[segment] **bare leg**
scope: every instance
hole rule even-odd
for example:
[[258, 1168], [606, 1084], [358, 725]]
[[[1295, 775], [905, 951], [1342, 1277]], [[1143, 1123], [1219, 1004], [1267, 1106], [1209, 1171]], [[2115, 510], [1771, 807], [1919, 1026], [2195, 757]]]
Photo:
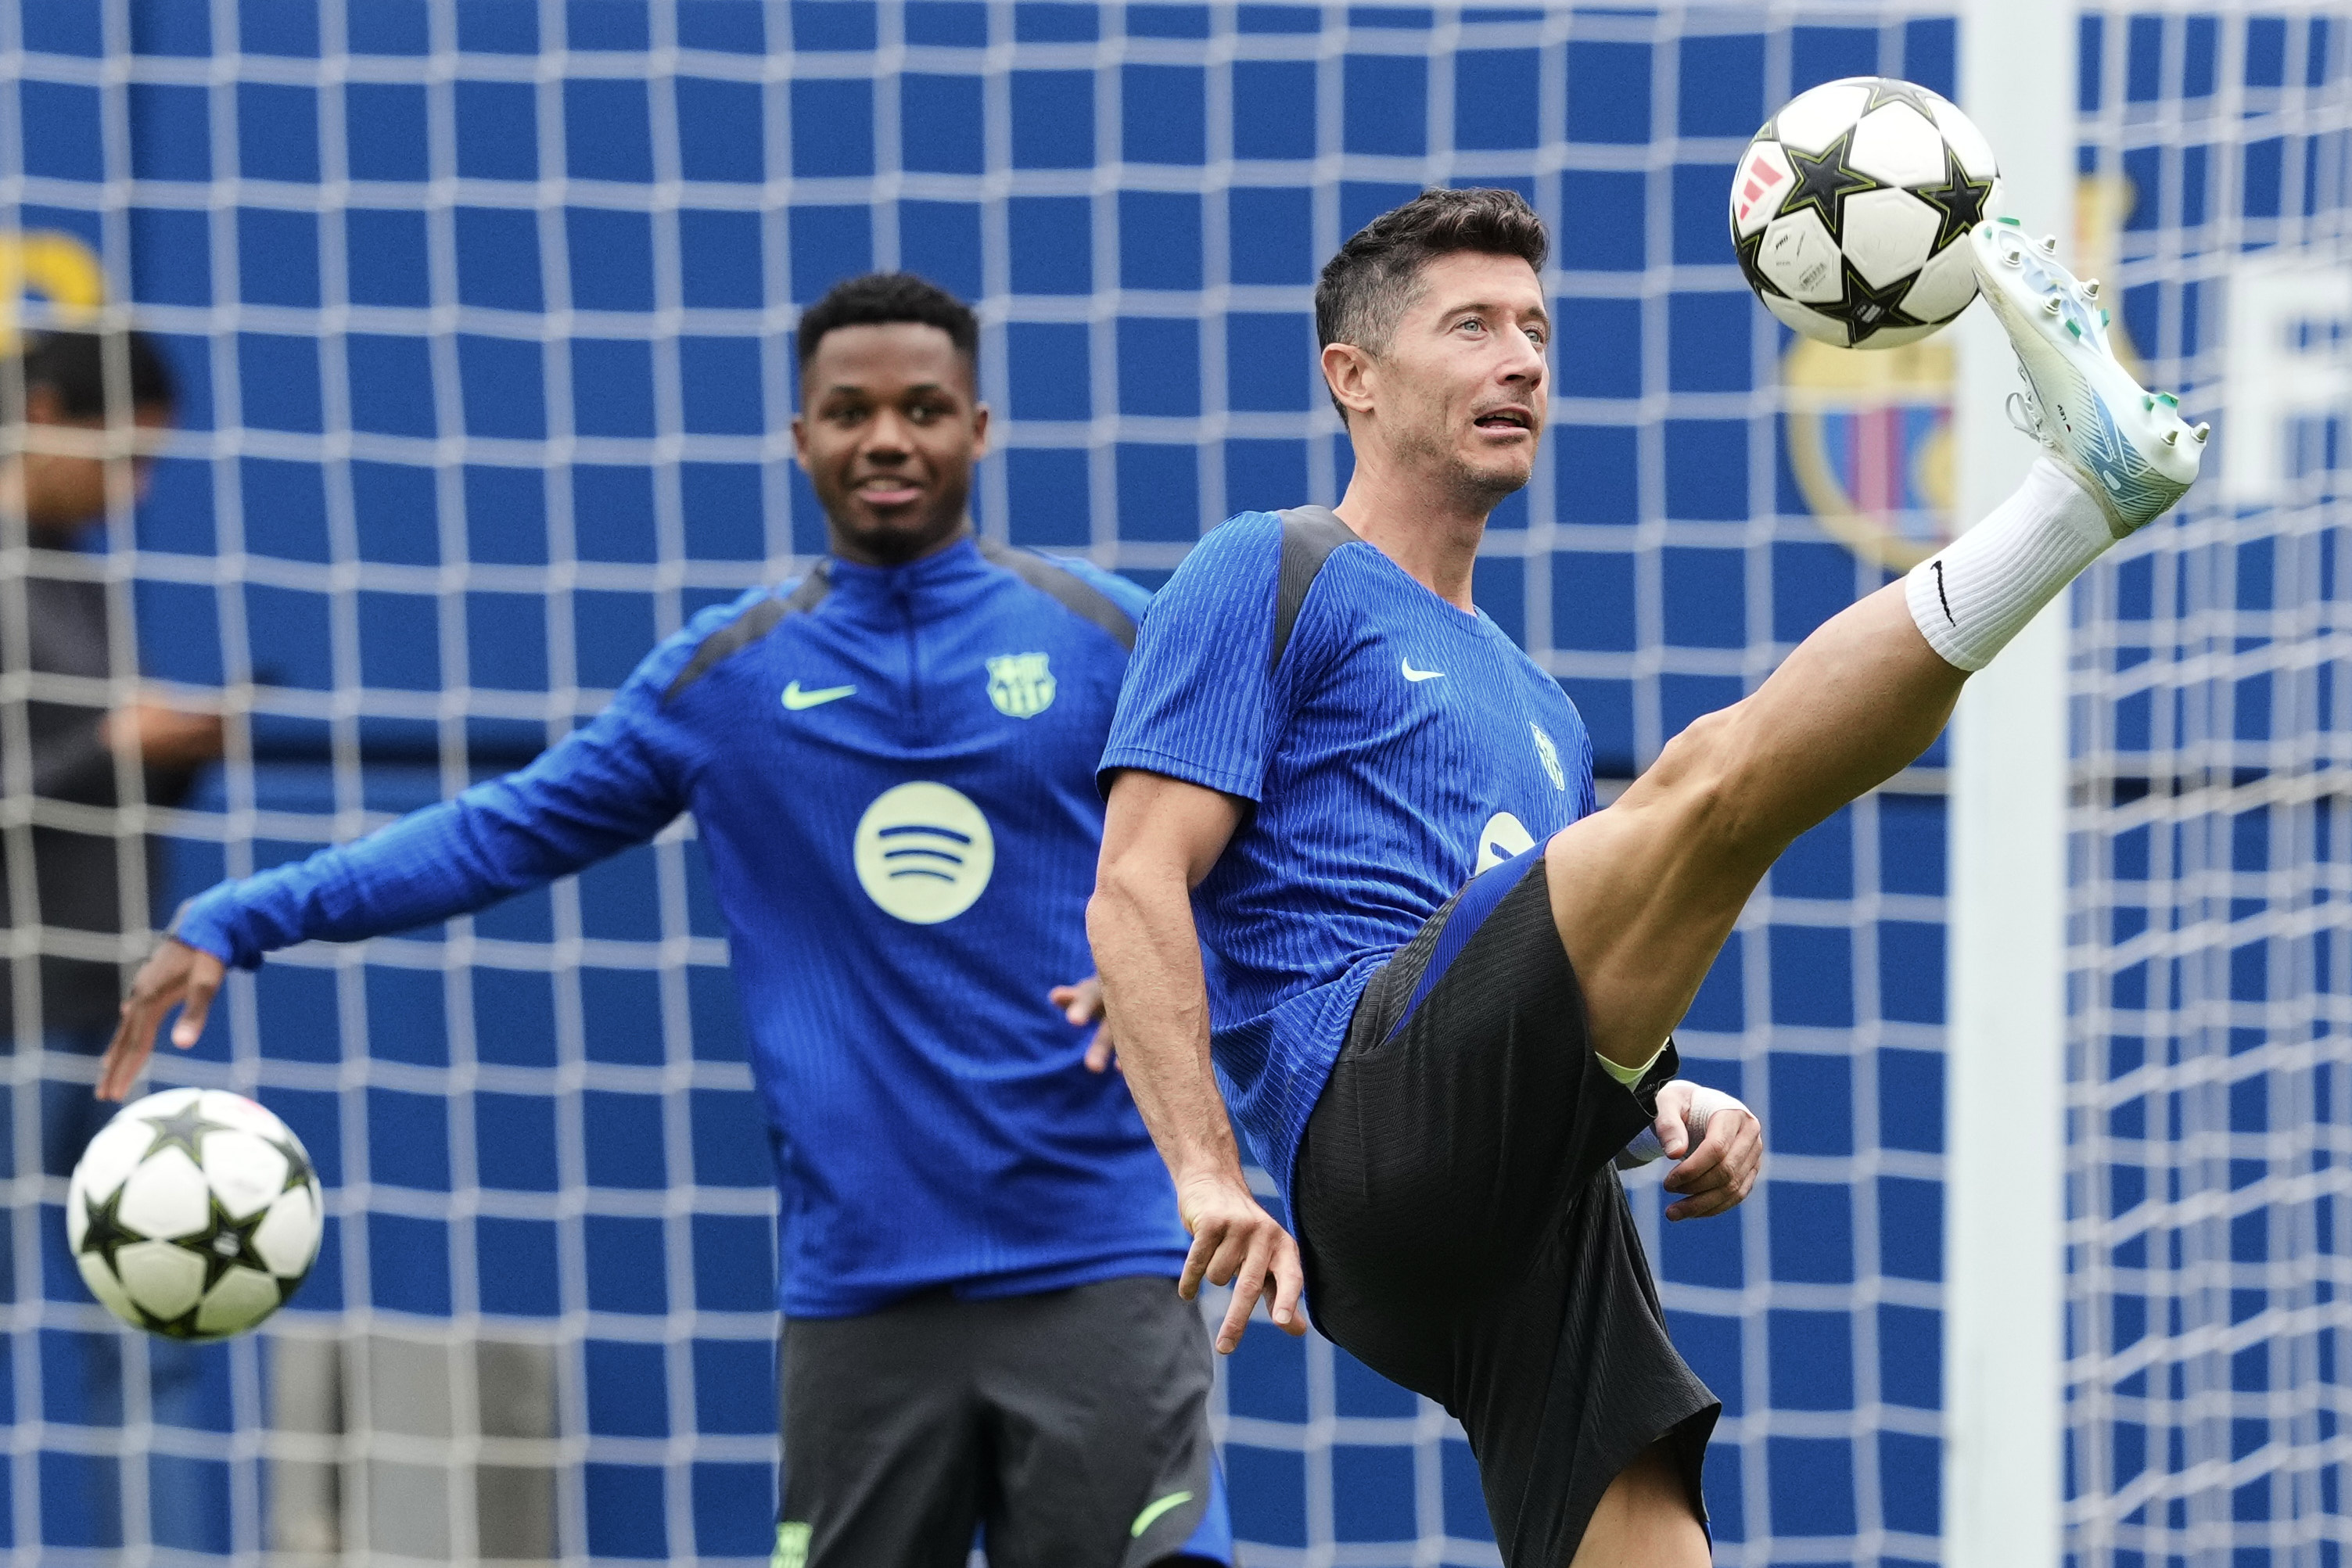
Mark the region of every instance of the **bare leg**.
[[1649, 1059], [1678, 1022], [1762, 874], [1794, 838], [1916, 759], [1946, 724], [1967, 674], [1943, 660], [1920, 635], [1898, 582], [1853, 605], [1818, 630], [1747, 700], [1699, 719], [1668, 744], [1654, 765], [1612, 806], [1554, 835], [1545, 852], [1552, 915], [1586, 996], [1594, 1049], [1629, 1066]]
[[1569, 1568], [1705, 1568], [1713, 1561], [1706, 1532], [1692, 1507], [1680, 1475], [1663, 1442], [1643, 1450], [1614, 1479], [1602, 1495]]

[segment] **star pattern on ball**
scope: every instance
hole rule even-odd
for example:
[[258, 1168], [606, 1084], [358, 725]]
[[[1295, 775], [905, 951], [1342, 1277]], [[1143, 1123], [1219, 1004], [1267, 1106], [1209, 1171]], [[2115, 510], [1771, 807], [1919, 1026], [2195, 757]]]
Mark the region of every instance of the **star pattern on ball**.
[[1940, 184], [1910, 187], [1911, 193], [1937, 211], [1941, 224], [1930, 255], [1937, 255], [1981, 221], [1994, 184], [1990, 178], [1977, 179], [1970, 176], [1949, 144], [1944, 147], [1946, 168], [1944, 180]]
[[115, 1257], [121, 1248], [144, 1239], [123, 1225], [118, 1216], [124, 1190], [119, 1185], [101, 1204], [84, 1193], [86, 1228], [79, 1253], [100, 1255], [109, 1270], [120, 1278]]
[[284, 1157], [287, 1166], [287, 1173], [280, 1192], [290, 1192], [310, 1184], [314, 1174], [303, 1150], [291, 1137], [281, 1139], [273, 1137], [265, 1140]]
[[1760, 267], [1760, 252], [1768, 232], [1767, 228], [1760, 228], [1748, 235], [1736, 237], [1735, 246], [1738, 258], [1747, 278], [1759, 292], [1782, 298], [1788, 297]]
[[1870, 97], [1863, 110], [1864, 114], [1890, 104], [1902, 103], [1914, 108], [1931, 127], [1939, 127], [1932, 101], [1925, 89], [1913, 83], [1897, 78], [1879, 78], [1874, 81]]
[[200, 1101], [192, 1099], [183, 1109], [167, 1116], [145, 1118], [153, 1134], [152, 1141], [142, 1157], [142, 1162], [168, 1147], [176, 1146], [183, 1149], [201, 1168], [203, 1138], [208, 1133], [231, 1131], [229, 1124], [211, 1120], [203, 1114]]
[[1849, 162], [1854, 130], [1850, 127], [1819, 153], [1807, 153], [1791, 145], [1782, 144], [1794, 176], [1794, 184], [1780, 206], [1779, 217], [1785, 218], [1809, 207], [1818, 214], [1832, 243], [1843, 246], [1845, 203], [1852, 196], [1888, 187], [1872, 176], [1853, 167]]
[[241, 1220], [228, 1213], [215, 1196], [210, 1200], [210, 1221], [205, 1229], [186, 1237], [174, 1239], [174, 1243], [203, 1260], [205, 1270], [203, 1291], [207, 1294], [233, 1268], [243, 1267], [267, 1275], [272, 1271], [255, 1246], [254, 1235], [271, 1211], [267, 1204]]
[[1847, 258], [1843, 260], [1843, 294], [1840, 302], [1813, 306], [1814, 310], [1846, 324], [1850, 346], [1859, 346], [1879, 330], [1889, 328], [1923, 326], [1928, 323], [1904, 311], [1899, 301], [1914, 279], [1906, 277], [1883, 289], [1874, 288]]
[[202, 1333], [197, 1326], [197, 1317], [201, 1308], [201, 1301], [175, 1318], [163, 1318], [142, 1307], [136, 1307], [146, 1329], [150, 1332], [175, 1340], [196, 1341], [212, 1337]]

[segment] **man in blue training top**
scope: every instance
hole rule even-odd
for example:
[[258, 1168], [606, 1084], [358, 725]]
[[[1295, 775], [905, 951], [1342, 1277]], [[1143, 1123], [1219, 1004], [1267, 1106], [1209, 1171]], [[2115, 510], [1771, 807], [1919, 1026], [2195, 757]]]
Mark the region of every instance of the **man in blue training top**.
[[[1326, 267], [1316, 295], [1323, 373], [1357, 454], [1340, 507], [1237, 517], [1198, 546], [1151, 606], [1104, 759], [1109, 807], [1090, 931], [1134, 1094], [1171, 1167], [1193, 1244], [1180, 1287], [1237, 1281], [1219, 1346], [1231, 1349], [1259, 1295], [1295, 1331], [1303, 1282], [1320, 1326], [1373, 1368], [1447, 1405], [1465, 1426], [1505, 1561], [1515, 1568], [1690, 1568], [1707, 1560], [1699, 1463], [1719, 1406], [1674, 1352], [1612, 1162], [1638, 1152], [1675, 1156], [1669, 1219], [1720, 1212], [1747, 1195], [1761, 1160], [1756, 1120], [1727, 1095], [1674, 1080], [1673, 1030], [1760, 876], [1796, 836], [1913, 760], [1942, 728], [1961, 685], [2098, 554], [2171, 506], [2193, 481], [2204, 436], [2122, 371], [2086, 289], [2002, 219], [1969, 231], [1971, 263], [2028, 375], [2019, 411], [2046, 450], [2016, 497], [1925, 565], [1816, 630], [1746, 701], [1696, 721], [1608, 810], [1595, 810], [1588, 737], [1565, 695], [1471, 604], [1472, 565], [1491, 507], [1528, 482], [1549, 404], [1543, 225], [1517, 195], [1433, 190], [1367, 225]], [[1295, 1242], [1244, 1182], [1219, 1088], [1289, 1199]]]
[[692, 810], [725, 918], [782, 1195], [782, 1487], [776, 1557], [796, 1568], [961, 1568], [979, 1525], [992, 1563], [1118, 1564], [1230, 1559], [1230, 1531], [1205, 1421], [1210, 1369], [1204, 1328], [1171, 1286], [1185, 1256], [1171, 1188], [1108, 1051], [1080, 1038], [1097, 1000], [1084, 935], [1103, 809], [1093, 779], [1146, 595], [1108, 572], [977, 541], [965, 514], [973, 464], [985, 451], [989, 411], [977, 401], [975, 319], [962, 304], [916, 277], [886, 274], [843, 283], [801, 318], [799, 455], [827, 513], [832, 555], [797, 582], [703, 612], [644, 661], [607, 710], [525, 768], [343, 846], [198, 896], [134, 982], [100, 1084], [108, 1097], [129, 1089], [173, 1005], [175, 1045], [194, 1043], [227, 966], [308, 939], [353, 940], [468, 913], [647, 839]]

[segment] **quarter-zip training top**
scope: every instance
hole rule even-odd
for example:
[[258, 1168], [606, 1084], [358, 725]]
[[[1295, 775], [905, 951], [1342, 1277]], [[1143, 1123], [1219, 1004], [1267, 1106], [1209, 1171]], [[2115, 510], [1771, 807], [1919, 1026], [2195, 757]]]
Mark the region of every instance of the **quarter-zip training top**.
[[355, 940], [473, 911], [653, 837], [683, 810], [693, 812], [727, 929], [782, 1197], [781, 1308], [791, 1316], [849, 1316], [935, 1287], [973, 1298], [1028, 1293], [1126, 1275], [1178, 1273], [1186, 1249], [1169, 1182], [1120, 1076], [1083, 1067], [1086, 1037], [1046, 1001], [1048, 989], [1092, 971], [1084, 929], [1104, 812], [1094, 778], [1146, 595], [1131, 583], [1086, 565], [966, 539], [898, 569], [827, 560], [803, 580], [704, 612], [646, 658], [607, 709], [532, 763], [354, 842], [204, 894], [181, 913], [177, 937], [236, 966], [305, 939]]

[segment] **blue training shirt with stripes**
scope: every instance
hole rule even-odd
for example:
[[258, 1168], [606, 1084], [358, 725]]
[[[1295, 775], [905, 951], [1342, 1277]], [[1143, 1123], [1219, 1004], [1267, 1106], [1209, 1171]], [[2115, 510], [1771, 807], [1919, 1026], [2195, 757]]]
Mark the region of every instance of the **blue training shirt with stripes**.
[[181, 913], [179, 939], [242, 967], [303, 939], [355, 940], [470, 912], [651, 838], [684, 810], [693, 812], [725, 923], [782, 1191], [782, 1310], [800, 1317], [856, 1314], [934, 1286], [971, 1297], [1017, 1295], [1128, 1275], [1178, 1273], [1186, 1249], [1169, 1181], [1119, 1075], [1084, 1068], [1085, 1036], [1047, 1002], [1048, 988], [1091, 972], [1083, 919], [1097, 862], [1103, 809], [1094, 776], [1146, 595], [1132, 584], [1086, 566], [966, 541], [894, 570], [830, 561], [812, 580], [706, 611], [650, 653], [604, 712], [528, 766], [349, 844], [204, 894]]
[[1184, 561], [1147, 612], [1103, 761], [1106, 784], [1117, 769], [1144, 769], [1216, 789], [1251, 804], [1234, 838], [1192, 895], [1209, 985], [1214, 1065], [1229, 1106], [1286, 1195], [1297, 1145], [1370, 977], [1477, 872], [1540, 844], [1596, 807], [1590, 736], [1567, 695], [1488, 618], [1454, 607], [1323, 513], [1338, 544], [1320, 560], [1275, 661], [1286, 527], [1279, 514], [1244, 513], [1214, 530]]

